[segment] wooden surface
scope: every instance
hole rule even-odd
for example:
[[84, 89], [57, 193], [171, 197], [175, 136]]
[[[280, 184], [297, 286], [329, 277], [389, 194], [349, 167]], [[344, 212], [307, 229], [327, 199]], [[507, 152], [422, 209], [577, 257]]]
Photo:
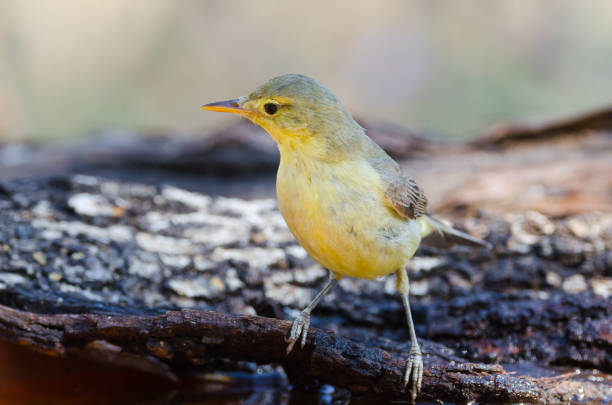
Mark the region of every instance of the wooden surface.
[[[297, 381], [319, 379], [352, 392], [376, 394], [380, 398], [407, 398], [401, 383], [409, 346], [397, 347], [385, 339], [364, 344], [311, 328], [305, 348], [285, 356], [285, 339], [291, 326], [290, 322], [254, 316], [230, 316], [208, 311], [184, 310], [151, 317], [94, 315], [32, 315], [0, 306], [0, 332], [6, 336], [18, 336], [23, 342], [50, 355], [64, 355], [78, 348], [84, 348], [101, 356], [152, 356], [178, 365], [203, 364], [217, 358], [237, 359], [262, 363], [279, 363]], [[558, 378], [533, 378], [508, 374], [501, 366], [471, 363], [453, 355], [448, 349], [430, 342], [422, 342], [425, 366], [423, 388], [420, 398], [425, 400], [494, 402], [498, 403], [535, 402], [567, 402], [573, 398], [575, 390], [580, 387], [591, 395], [599, 388], [588, 383], [572, 381], [570, 376]], [[121, 392], [127, 382], [120, 371], [113, 376], [121, 380], [107, 381]], [[97, 380], [100, 376], [84, 374], [75, 383]], [[71, 376], [59, 374], [56, 378], [63, 380]], [[104, 372], [103, 368], [99, 371], [87, 369], [87, 373]], [[41, 369], [40, 376], [46, 375], [49, 370]], [[99, 391], [94, 390], [90, 393], [94, 398]], [[49, 380], [50, 387], [58, 387]]]

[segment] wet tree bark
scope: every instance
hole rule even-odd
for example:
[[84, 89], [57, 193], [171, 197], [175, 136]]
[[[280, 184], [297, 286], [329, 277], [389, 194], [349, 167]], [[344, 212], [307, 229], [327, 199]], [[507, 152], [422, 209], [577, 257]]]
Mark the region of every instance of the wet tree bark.
[[[285, 355], [285, 339], [291, 326], [291, 322], [255, 316], [232, 316], [209, 311], [186, 310], [169, 312], [156, 316], [114, 316], [90, 314], [66, 315], [50, 315], [26, 313], [0, 305], [0, 331], [2, 335], [53, 355], [64, 355], [71, 351], [85, 348], [115, 354], [122, 352], [155, 357], [165, 362], [181, 366], [199, 364], [218, 358], [282, 364], [289, 373], [298, 373], [301, 379], [317, 379], [359, 393], [375, 393], [386, 398], [406, 398], [401, 383], [407, 353], [383, 341], [373, 344], [365, 344], [311, 327], [305, 348]], [[449, 350], [440, 345], [425, 341], [423, 345], [425, 356], [425, 372], [421, 400], [500, 402], [566, 402], [574, 397], [576, 389], [586, 384], [568, 381], [568, 376], [553, 378], [539, 378], [523, 377], [507, 373], [501, 366], [471, 363], [449, 354]]]

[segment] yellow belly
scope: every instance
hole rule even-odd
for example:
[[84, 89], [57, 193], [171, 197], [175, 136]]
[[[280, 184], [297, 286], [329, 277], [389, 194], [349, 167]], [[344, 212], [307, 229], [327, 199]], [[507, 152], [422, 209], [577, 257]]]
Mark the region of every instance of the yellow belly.
[[348, 276], [371, 279], [389, 274], [401, 268], [414, 253], [420, 242], [420, 230], [417, 221], [408, 221], [400, 217], [385, 204], [383, 190], [377, 173], [365, 162], [348, 162], [325, 164], [282, 157], [277, 178], [277, 192], [280, 210], [292, 233], [308, 253], [323, 266], [336, 273]]

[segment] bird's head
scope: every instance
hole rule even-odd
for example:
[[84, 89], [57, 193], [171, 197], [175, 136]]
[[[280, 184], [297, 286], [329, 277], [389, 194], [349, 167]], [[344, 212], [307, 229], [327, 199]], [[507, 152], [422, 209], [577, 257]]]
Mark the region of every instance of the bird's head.
[[313, 79], [303, 75], [293, 74], [287, 74], [272, 79], [247, 96], [225, 101], [207, 104], [201, 107], [205, 110], [225, 112], [237, 114], [245, 117], [264, 128], [280, 145], [321, 146], [338, 139], [333, 139], [360, 128], [347, 111], [340, 100], [328, 89]]

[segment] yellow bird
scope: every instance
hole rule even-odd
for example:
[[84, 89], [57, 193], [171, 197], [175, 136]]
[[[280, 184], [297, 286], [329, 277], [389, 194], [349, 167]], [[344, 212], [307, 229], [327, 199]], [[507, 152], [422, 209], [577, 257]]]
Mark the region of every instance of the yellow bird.
[[340, 100], [328, 89], [313, 79], [302, 75], [288, 74], [271, 79], [248, 96], [204, 105], [201, 109], [239, 114], [264, 128], [277, 143], [281, 157], [277, 177], [277, 197], [281, 213], [295, 238], [314, 259], [331, 272], [328, 283], [294, 321], [288, 339], [287, 355], [298, 340], [304, 348], [310, 320], [310, 313], [325, 294], [331, 290], [343, 276], [371, 279], [395, 273], [397, 289], [402, 298], [412, 343], [403, 380], [404, 388], [410, 382], [413, 403], [421, 387], [423, 368], [422, 354], [416, 337], [409, 304], [409, 282], [405, 267], [424, 237], [432, 236], [450, 242], [489, 247], [488, 243], [446, 226], [426, 213], [427, 200], [422, 190], [411, 177], [403, 174], [398, 164], [367, 136], [363, 128], [353, 119]]

